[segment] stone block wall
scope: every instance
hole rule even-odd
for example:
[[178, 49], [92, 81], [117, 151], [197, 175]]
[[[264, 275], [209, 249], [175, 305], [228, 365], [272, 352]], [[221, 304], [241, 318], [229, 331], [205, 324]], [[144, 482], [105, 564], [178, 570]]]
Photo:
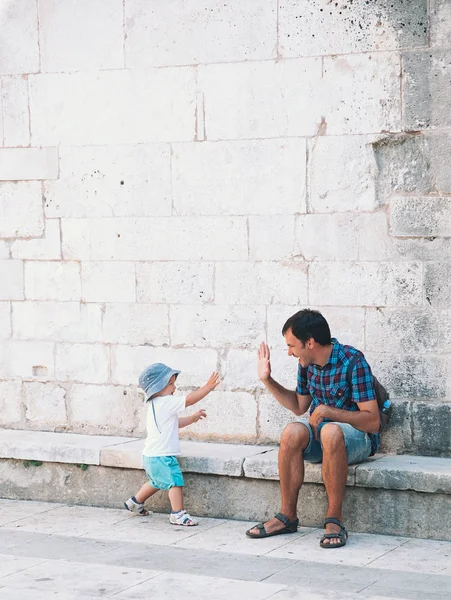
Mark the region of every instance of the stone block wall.
[[[396, 428], [387, 438], [386, 450], [449, 453], [449, 435], [443, 432], [451, 410], [451, 187], [450, 150], [451, 1], [447, 0], [310, 0], [233, 0], [229, 2], [189, 0], [5, 0], [0, 11], [0, 426], [5, 427], [141, 436], [144, 423], [142, 396], [136, 387], [138, 374], [147, 363], [160, 360], [182, 370], [178, 385], [184, 391], [204, 383], [212, 370], [220, 370], [223, 384], [204, 401], [209, 417], [183, 433], [195, 439], [274, 443], [291, 416], [270, 398], [256, 379], [255, 350], [264, 338], [272, 345], [274, 377], [293, 388], [297, 364], [287, 356], [280, 330], [287, 317], [306, 305], [322, 310], [338, 339], [361, 348], [399, 406]], [[424, 432], [434, 426], [434, 442]]]

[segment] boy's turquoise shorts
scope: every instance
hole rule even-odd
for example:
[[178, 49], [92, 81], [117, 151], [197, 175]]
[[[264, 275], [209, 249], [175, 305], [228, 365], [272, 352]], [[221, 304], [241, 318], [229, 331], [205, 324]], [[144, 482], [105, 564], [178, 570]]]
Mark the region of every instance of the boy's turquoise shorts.
[[168, 490], [173, 487], [184, 487], [184, 479], [178, 462], [175, 456], [171, 456], [151, 457], [143, 456], [143, 465], [149, 480], [150, 485], [155, 488], [163, 490]]

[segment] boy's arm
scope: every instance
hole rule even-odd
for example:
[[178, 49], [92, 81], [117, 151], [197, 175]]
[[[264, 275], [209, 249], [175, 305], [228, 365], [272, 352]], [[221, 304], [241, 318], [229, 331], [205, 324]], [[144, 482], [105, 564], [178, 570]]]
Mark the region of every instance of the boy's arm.
[[183, 417], [179, 417], [178, 422], [178, 428], [182, 428], [192, 424], [196, 422], [201, 419], [206, 418], [206, 414], [205, 410], [201, 409], [192, 415]]
[[188, 394], [186, 398], [186, 407], [191, 406], [195, 404], [201, 400], [210, 392], [217, 387], [220, 382], [219, 377], [219, 373], [213, 372], [210, 377], [206, 384], [198, 389]]

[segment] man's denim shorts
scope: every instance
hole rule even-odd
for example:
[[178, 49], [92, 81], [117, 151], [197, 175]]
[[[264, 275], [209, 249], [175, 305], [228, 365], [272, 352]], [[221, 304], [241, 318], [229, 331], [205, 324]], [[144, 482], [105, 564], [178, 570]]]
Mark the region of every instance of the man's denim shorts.
[[[367, 459], [371, 454], [372, 447], [370, 437], [366, 433], [356, 429], [351, 424], [334, 422], [334, 424], [339, 426], [343, 433], [347, 454], [348, 464], [354, 464], [359, 463]], [[299, 422], [307, 427], [309, 434], [309, 443], [304, 453], [304, 460], [308, 462], [317, 463], [321, 463], [323, 454], [321, 441], [316, 440], [314, 436], [313, 431], [309, 423], [308, 419], [300, 419]], [[318, 429], [320, 440], [321, 440], [321, 428], [329, 422], [322, 422]]]
[[143, 455], [143, 465], [149, 480], [150, 485], [155, 488], [163, 490], [168, 490], [173, 487], [184, 487], [184, 479], [177, 459], [173, 456], [149, 457]]

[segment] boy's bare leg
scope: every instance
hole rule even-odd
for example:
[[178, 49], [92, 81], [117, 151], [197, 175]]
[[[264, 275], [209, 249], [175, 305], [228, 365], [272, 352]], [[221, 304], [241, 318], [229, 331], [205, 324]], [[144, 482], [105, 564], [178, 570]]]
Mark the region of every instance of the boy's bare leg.
[[149, 498], [157, 492], [160, 490], [157, 488], [152, 487], [147, 481], [135, 496], [136, 501], [139, 503], [143, 503]]
[[[299, 492], [304, 480], [304, 465], [303, 452], [308, 445], [309, 441], [309, 432], [305, 425], [298, 423], [291, 423], [284, 429], [281, 439], [278, 458], [281, 495], [281, 511], [290, 521], [294, 521], [297, 517], [297, 504]], [[269, 533], [286, 527], [279, 519], [273, 518], [264, 524], [266, 532]], [[252, 528], [250, 532], [258, 535], [259, 532], [257, 528]]]
[[183, 487], [174, 486], [169, 489], [169, 496], [171, 507], [173, 512], [178, 512], [184, 509], [183, 496]]

